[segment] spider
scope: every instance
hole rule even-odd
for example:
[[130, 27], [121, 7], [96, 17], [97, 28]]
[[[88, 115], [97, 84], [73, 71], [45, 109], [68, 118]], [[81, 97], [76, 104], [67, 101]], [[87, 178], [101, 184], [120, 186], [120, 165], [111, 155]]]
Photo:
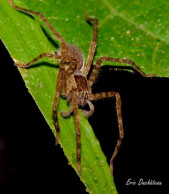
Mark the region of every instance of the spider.
[[[147, 75], [139, 69], [139, 68], [132, 60], [115, 58], [109, 57], [102, 57], [97, 60], [91, 73], [88, 80], [87, 77], [90, 70], [95, 53], [97, 43], [98, 23], [98, 19], [94, 17], [89, 17], [85, 11], [85, 21], [93, 25], [93, 36], [90, 47], [88, 57], [86, 63], [82, 53], [79, 48], [73, 45], [66, 43], [64, 39], [52, 26], [49, 22], [44, 15], [39, 12], [26, 9], [15, 6], [12, 0], [8, 0], [11, 6], [15, 9], [25, 13], [38, 16], [46, 25], [50, 30], [57, 38], [60, 42], [60, 47], [59, 51], [51, 54], [49, 53], [43, 53], [34, 59], [30, 62], [26, 64], [16, 64], [17, 67], [24, 68], [28, 68], [40, 59], [44, 57], [53, 58], [59, 61], [60, 65], [57, 82], [56, 91], [53, 104], [53, 113], [54, 121], [56, 132], [56, 144], [59, 140], [60, 132], [57, 113], [58, 101], [60, 95], [66, 98], [70, 106], [68, 112], [61, 112], [62, 117], [69, 117], [73, 111], [75, 118], [75, 124], [77, 140], [77, 167], [79, 175], [81, 174], [81, 135], [80, 131], [79, 110], [78, 108], [81, 107], [82, 114], [87, 118], [93, 114], [94, 110], [94, 106], [91, 101], [93, 101], [105, 98], [109, 98], [116, 97], [116, 108], [118, 124], [119, 134], [119, 138], [112, 156], [110, 160], [110, 171], [113, 175], [113, 162], [117, 154], [123, 139], [124, 135], [122, 118], [121, 107], [121, 98], [119, 93], [114, 91], [95, 93], [94, 95], [92, 92], [92, 86], [96, 79], [98, 75], [102, 62], [107, 61], [115, 62], [132, 65], [135, 70], [139, 72], [142, 76], [149, 77], [152, 75]], [[89, 111], [82, 109], [87, 103], [89, 107]]]

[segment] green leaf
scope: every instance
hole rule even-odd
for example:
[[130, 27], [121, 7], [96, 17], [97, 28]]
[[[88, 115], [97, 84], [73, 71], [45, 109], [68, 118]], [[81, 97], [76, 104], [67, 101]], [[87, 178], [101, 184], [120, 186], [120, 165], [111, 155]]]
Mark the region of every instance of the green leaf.
[[[78, 46], [82, 51], [86, 60], [92, 35], [92, 27], [85, 22], [83, 15], [86, 10], [89, 15], [96, 16], [99, 20], [98, 47], [94, 62], [101, 56], [108, 56], [132, 59], [145, 73], [168, 77], [169, 75], [169, 53], [169, 14], [168, 10], [169, 6], [168, 2], [164, 0], [137, 0], [130, 2], [126, 0], [100, 0], [96, 1], [92, 0], [81, 1], [75, 0], [68, 1], [44, 0], [15, 0], [14, 3], [18, 6], [41, 12], [46, 16], [56, 31], [62, 35], [68, 43]], [[7, 0], [0, 0], [0, 37], [13, 59], [26, 63], [32, 60], [39, 55], [44, 52], [50, 53], [58, 49], [59, 42], [39, 18], [34, 16], [35, 20], [28, 15], [15, 10], [10, 6]], [[82, 162], [82, 171], [80, 179], [85, 184], [88, 191], [95, 194], [104, 193], [117, 193], [106, 159], [88, 121], [83, 117], [80, 111], [80, 124], [82, 136], [82, 152], [81, 156]], [[59, 66], [58, 62], [44, 58], [40, 60], [40, 65], [27, 69], [19, 69], [22, 76], [29, 91], [35, 100], [51, 129], [55, 133], [52, 111], [52, 107], [55, 91]], [[76, 155], [76, 138], [74, 120], [74, 115], [67, 119], [63, 118], [58, 114], [61, 131], [60, 144], [70, 164], [77, 172]], [[68, 110], [67, 102], [60, 98], [58, 113], [62, 110]], [[120, 64], [106, 63], [102, 65], [122, 65]]]

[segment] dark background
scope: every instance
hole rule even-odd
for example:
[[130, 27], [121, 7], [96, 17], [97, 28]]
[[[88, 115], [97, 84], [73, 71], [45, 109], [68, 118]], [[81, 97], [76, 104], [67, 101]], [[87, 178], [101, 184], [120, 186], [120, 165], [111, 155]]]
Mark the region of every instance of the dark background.
[[[13, 192], [39, 191], [38, 193], [45, 190], [49, 193], [76, 193], [81, 194], [85, 193], [85, 187], [80, 181], [73, 169], [67, 164], [67, 160], [60, 146], [55, 146], [55, 138], [32, 98], [29, 94], [19, 73], [3, 44], [0, 42], [0, 63], [1, 67], [0, 71], [1, 79], [0, 94], [1, 98], [0, 105], [1, 116], [0, 139], [0, 189], [8, 192], [11, 188]], [[117, 91], [121, 94], [122, 102], [122, 109], [125, 137], [114, 164], [114, 173], [115, 181], [119, 194], [128, 193], [157, 193], [164, 194], [169, 192], [167, 187], [168, 179], [168, 152], [169, 110], [169, 95], [168, 91], [169, 85], [169, 79], [165, 78], [145, 78], [136, 73], [126, 72], [112, 69], [111, 67], [102, 67], [97, 81], [93, 87], [93, 92], [110, 91]], [[89, 120], [101, 145], [103, 150], [109, 161], [118, 137], [117, 119], [115, 109], [115, 99], [106, 99], [94, 102], [95, 112]], [[153, 180], [162, 182], [162, 186], [134, 186], [130, 185], [126, 186], [126, 181], [131, 178], [137, 182], [141, 177], [144, 181]]]

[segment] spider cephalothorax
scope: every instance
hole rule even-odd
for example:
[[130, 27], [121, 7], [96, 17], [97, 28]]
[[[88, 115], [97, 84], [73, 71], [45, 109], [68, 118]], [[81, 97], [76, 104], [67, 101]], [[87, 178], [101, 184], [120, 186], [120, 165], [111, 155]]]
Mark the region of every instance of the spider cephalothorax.
[[[104, 98], [116, 97], [116, 106], [117, 116], [119, 131], [119, 140], [118, 140], [113, 154], [110, 161], [110, 169], [113, 174], [113, 161], [117, 154], [122, 141], [124, 135], [123, 128], [121, 110], [121, 102], [120, 93], [112, 91], [108, 92], [102, 92], [93, 94], [91, 88], [97, 77], [100, 68], [103, 61], [109, 61], [128, 64], [133, 65], [134, 69], [144, 76], [152, 76], [150, 75], [145, 75], [136, 65], [133, 61], [127, 59], [123, 59], [108, 57], [102, 57], [97, 60], [91, 73], [88, 80], [87, 76], [91, 67], [95, 52], [97, 43], [97, 34], [98, 22], [97, 18], [93, 17], [88, 17], [85, 12], [85, 20], [93, 25], [93, 39], [90, 46], [88, 57], [86, 62], [84, 62], [84, 58], [82, 53], [78, 47], [74, 46], [66, 43], [63, 37], [58, 33], [54, 29], [49, 22], [41, 13], [34, 11], [18, 7], [13, 4], [12, 0], [8, 0], [12, 7], [20, 11], [30, 14], [39, 16], [40, 18], [57, 38], [60, 42], [60, 47], [59, 51], [51, 54], [43, 53], [33, 60], [27, 64], [16, 64], [18, 67], [27, 68], [34, 64], [36, 62], [43, 57], [53, 58], [58, 60], [60, 64], [60, 67], [58, 76], [55, 96], [53, 104], [53, 114], [55, 123], [56, 135], [56, 143], [59, 141], [60, 132], [57, 114], [58, 100], [60, 95], [66, 98], [70, 106], [68, 112], [61, 112], [62, 117], [68, 117], [74, 111], [77, 140], [77, 164], [79, 175], [81, 172], [81, 141], [80, 124], [79, 117], [78, 108], [80, 108], [84, 116], [88, 117], [92, 115], [94, 111], [94, 107], [91, 101], [98, 100]], [[84, 105], [86, 105], [87, 103], [89, 107], [89, 111], [83, 110]]]

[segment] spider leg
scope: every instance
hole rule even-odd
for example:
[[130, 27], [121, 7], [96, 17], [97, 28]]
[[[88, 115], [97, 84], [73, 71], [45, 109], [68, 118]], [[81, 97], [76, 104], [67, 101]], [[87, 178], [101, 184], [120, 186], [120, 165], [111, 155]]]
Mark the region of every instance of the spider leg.
[[60, 136], [60, 132], [58, 120], [57, 111], [58, 104], [60, 92], [61, 91], [61, 87], [63, 74], [64, 69], [62, 68], [60, 68], [58, 75], [56, 89], [56, 91], [53, 104], [53, 115], [55, 123], [56, 137], [56, 143], [57, 145]]
[[55, 53], [56, 54], [51, 54], [43, 53], [41, 54], [30, 62], [26, 64], [20, 64], [18, 63], [14, 64], [18, 67], [23, 68], [28, 68], [29, 67], [39, 60], [44, 57], [58, 59], [62, 58], [61, 57]]
[[71, 60], [71, 64], [70, 65], [66, 71], [66, 79], [70, 77], [71, 77], [71, 74], [72, 76], [77, 66], [77, 61], [76, 60], [72, 58]]
[[107, 98], [114, 97], [116, 98], [116, 107], [118, 123], [119, 133], [119, 138], [116, 145], [115, 149], [110, 161], [110, 170], [112, 175], [113, 173], [113, 162], [117, 154], [123, 139], [124, 135], [122, 119], [121, 108], [121, 101], [120, 94], [117, 92], [112, 91], [110, 92], [104, 92], [93, 94], [90, 95], [90, 100], [98, 100], [103, 98]]
[[87, 118], [91, 116], [94, 112], [94, 105], [90, 102], [92, 101], [88, 100], [87, 103], [89, 106], [90, 110], [89, 111], [83, 110], [81, 110], [83, 115]]
[[74, 112], [75, 120], [76, 133], [77, 139], [77, 161], [78, 173], [81, 174], [81, 140], [80, 125], [79, 117], [78, 108], [78, 104], [77, 99], [78, 101], [78, 91], [75, 89], [73, 89], [73, 95], [72, 100], [70, 104], [69, 110], [67, 112], [63, 112], [63, 110], [61, 113], [62, 117], [66, 117], [70, 116], [71, 113]]
[[93, 39], [91, 43], [88, 56], [87, 60], [83, 74], [85, 76], [87, 76], [88, 73], [91, 67], [91, 66], [95, 52], [97, 44], [97, 39], [98, 23], [98, 19], [93, 17], [88, 17], [86, 11], [84, 15], [86, 21], [92, 23], [93, 23], [94, 26], [93, 31]]
[[143, 76], [146, 77], [151, 77], [155, 75], [151, 74], [148, 74], [148, 75], [143, 72], [132, 60], [124, 59], [115, 58], [109, 57], [102, 57], [97, 60], [95, 65], [89, 78], [89, 85], [92, 86], [96, 79], [98, 75], [99, 70], [103, 61], [108, 61], [121, 63], [128, 64], [132, 65], [135, 70]]
[[78, 91], [75, 89], [73, 89], [73, 97], [72, 102], [74, 111], [75, 121], [76, 132], [77, 140], [77, 163], [78, 173], [81, 174], [81, 140], [80, 125], [79, 117], [78, 106], [78, 101], [77, 103], [78, 97]]
[[8, 0], [8, 1], [13, 8], [20, 11], [28, 14], [32, 14], [38, 16], [46, 25], [50, 30], [58, 39], [59, 41], [60, 39], [61, 45], [62, 54], [64, 55], [66, 51], [66, 43], [62, 36], [58, 33], [56, 31], [49, 22], [44, 15], [39, 12], [26, 9], [18, 7], [19, 6], [15, 6], [12, 0]]

